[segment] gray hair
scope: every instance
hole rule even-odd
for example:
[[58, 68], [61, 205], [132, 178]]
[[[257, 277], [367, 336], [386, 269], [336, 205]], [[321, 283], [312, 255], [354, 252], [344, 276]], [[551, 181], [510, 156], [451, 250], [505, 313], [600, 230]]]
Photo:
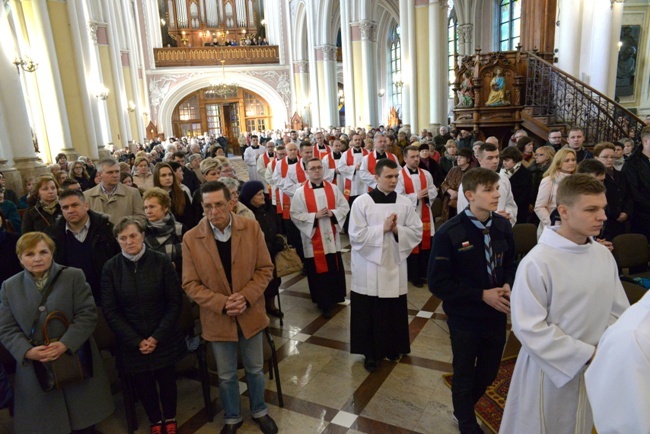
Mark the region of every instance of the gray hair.
[[233, 189], [237, 190], [239, 187], [239, 181], [233, 178], [227, 177], [219, 177], [218, 181], [223, 183], [229, 190]]
[[113, 230], [113, 234], [115, 238], [129, 226], [132, 225], [136, 226], [136, 227], [140, 233], [144, 233], [146, 228], [146, 224], [141, 217], [133, 216], [128, 216], [123, 218], [114, 226]]
[[192, 162], [197, 159], [199, 159], [202, 157], [198, 154], [193, 154], [189, 156], [188, 159], [189, 162]]
[[97, 166], [97, 172], [102, 173], [104, 169], [104, 167], [112, 167], [118, 164], [117, 160], [116, 160], [112, 158], [105, 158], [101, 160], [100, 160]]

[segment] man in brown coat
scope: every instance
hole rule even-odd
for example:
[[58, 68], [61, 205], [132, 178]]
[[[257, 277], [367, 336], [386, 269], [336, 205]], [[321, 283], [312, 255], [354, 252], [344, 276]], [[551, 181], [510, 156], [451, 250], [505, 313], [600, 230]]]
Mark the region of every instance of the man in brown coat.
[[265, 434], [278, 433], [278, 428], [269, 415], [264, 399], [265, 383], [263, 369], [263, 332], [269, 322], [265, 309], [263, 293], [272, 277], [274, 267], [265, 243], [264, 236], [257, 221], [240, 217], [230, 212], [231, 198], [228, 188], [222, 182], [214, 181], [203, 184], [200, 189], [202, 204], [205, 216], [196, 227], [185, 234], [182, 245], [183, 261], [183, 289], [199, 305], [203, 338], [211, 344], [217, 362], [220, 392], [225, 412], [222, 434], [235, 433], [242, 424], [241, 408], [237, 372], [237, 344], [242, 355], [248, 386], [251, 413], [254, 420]]

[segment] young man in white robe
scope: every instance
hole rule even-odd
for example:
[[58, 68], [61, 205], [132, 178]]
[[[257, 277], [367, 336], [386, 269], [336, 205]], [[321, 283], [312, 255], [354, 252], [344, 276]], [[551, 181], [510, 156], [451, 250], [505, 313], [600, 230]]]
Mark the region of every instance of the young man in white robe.
[[439, 228], [434, 235], [428, 271], [428, 283], [430, 291], [442, 300], [449, 330], [453, 357], [452, 399], [455, 416], [462, 434], [483, 433], [475, 417], [475, 406], [497, 375], [506, 341], [506, 327], [511, 285], [514, 281], [516, 268], [514, 239], [510, 222], [496, 212], [500, 198], [498, 174], [491, 169], [476, 168], [467, 171], [463, 177], [462, 182], [469, 205]]
[[267, 183], [270, 186], [271, 202], [275, 207], [278, 221], [278, 228], [280, 228], [281, 233], [286, 234], [286, 230], [283, 223], [283, 197], [273, 178], [273, 174], [279, 161], [283, 160], [288, 155], [284, 145], [280, 145], [276, 147], [274, 152], [275, 158], [268, 163], [264, 176]]
[[[369, 191], [362, 179], [359, 172], [362, 160], [369, 152], [364, 149], [363, 150], [361, 136], [357, 134], [353, 134], [350, 148], [343, 153], [337, 164], [337, 168], [343, 179], [343, 193], [351, 208], [354, 201], [361, 195]], [[347, 232], [350, 219], [348, 218], [345, 223], [343, 230]]]
[[375, 177], [376, 163], [382, 159], [387, 158], [393, 161], [400, 167], [397, 156], [387, 151], [388, 139], [384, 134], [375, 134], [374, 139], [374, 150], [367, 155], [363, 157], [359, 170], [359, 175], [368, 188], [372, 189], [376, 188], [377, 184]]
[[616, 323], [607, 329], [599, 341], [597, 352], [585, 375], [585, 380], [588, 397], [593, 411], [595, 426], [599, 434], [639, 433], [650, 433], [650, 412], [647, 407], [650, 400], [650, 358], [650, 291], [644, 297], [624, 312]]
[[342, 193], [331, 183], [324, 180], [324, 167], [320, 159], [313, 158], [305, 163], [309, 181], [297, 189], [291, 202], [291, 219], [300, 232], [305, 259], [304, 264], [312, 300], [322, 312], [324, 318], [331, 318], [335, 304], [345, 301], [346, 285], [345, 272], [341, 255], [340, 232], [350, 210], [349, 206]]
[[270, 140], [265, 143], [265, 150], [262, 154], [257, 157], [256, 168], [258, 176], [258, 179], [262, 182], [265, 187], [265, 194], [267, 198], [271, 199], [271, 188], [269, 184], [266, 179], [266, 170], [270, 162], [275, 159], [275, 141]]
[[604, 186], [590, 175], [576, 174], [561, 180], [557, 192], [557, 209], [562, 222], [560, 227], [545, 227], [537, 246], [526, 255], [519, 266], [511, 295], [512, 329], [522, 345], [513, 374], [500, 431], [505, 434], [516, 433], [564, 433], [591, 434], [593, 417], [585, 389], [584, 373], [595, 354], [598, 342], [607, 327], [613, 324], [629, 305], [619, 278], [616, 262], [608, 249], [593, 240], [600, 232], [606, 219], [605, 208], [607, 204]]
[[248, 168], [249, 180], [260, 180], [259, 175], [257, 171], [257, 158], [265, 152], [265, 148], [259, 146], [258, 141], [258, 136], [254, 135], [251, 138], [251, 146], [247, 147], [244, 153], [243, 158]]
[[313, 153], [314, 157], [321, 159], [321, 162], [325, 157], [325, 156], [331, 152], [331, 147], [325, 142], [324, 133], [319, 131], [314, 134], [315, 143], [313, 147]]
[[364, 368], [373, 373], [384, 356], [395, 362], [402, 355], [410, 352], [407, 305], [407, 258], [413, 249], [422, 241], [422, 223], [410, 200], [395, 192], [399, 174], [399, 165], [390, 159], [383, 159], [377, 162], [375, 175], [377, 186], [372, 192], [361, 195], [354, 203], [350, 215], [349, 235], [351, 246], [351, 267], [353, 271], [351, 281], [351, 353], [365, 355]]
[[[513, 196], [510, 181], [506, 175], [499, 173], [499, 189], [500, 197], [498, 205], [497, 213], [509, 220], [513, 226], [516, 225], [518, 208]], [[478, 150], [478, 160], [480, 167], [488, 169], [497, 172], [500, 159], [500, 154], [498, 148], [494, 145], [490, 143], [483, 143]], [[469, 205], [467, 199], [463, 193], [463, 187], [461, 182], [458, 192], [458, 198], [457, 209], [459, 213]]]
[[337, 140], [332, 141], [331, 151], [326, 155], [322, 159], [325, 175], [325, 180], [336, 185], [340, 192], [343, 193], [345, 184], [343, 175], [339, 170], [337, 166], [339, 161], [342, 157], [341, 148], [341, 142]]
[[405, 166], [400, 171], [396, 192], [407, 197], [415, 208], [417, 214], [421, 219], [423, 226], [423, 233], [422, 242], [414, 248], [407, 261], [408, 278], [414, 286], [419, 288], [423, 287], [423, 281], [427, 276], [427, 268], [431, 246], [431, 239], [435, 230], [431, 208], [431, 204], [437, 195], [437, 190], [434, 184], [432, 176], [429, 172], [418, 167], [420, 162], [419, 147], [415, 146], [409, 146], [404, 149]]

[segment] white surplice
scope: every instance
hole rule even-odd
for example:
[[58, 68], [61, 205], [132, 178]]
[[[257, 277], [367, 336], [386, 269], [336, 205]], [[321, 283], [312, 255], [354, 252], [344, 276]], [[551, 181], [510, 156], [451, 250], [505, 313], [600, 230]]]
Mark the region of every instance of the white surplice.
[[[288, 157], [284, 157], [283, 160], [278, 161], [272, 176], [272, 180], [279, 190], [291, 198], [295, 193], [296, 189], [302, 184], [298, 180], [296, 173], [296, 169], [297, 165], [302, 165], [302, 159], [298, 158], [296, 163], [292, 164], [288, 164], [288, 169], [285, 177], [282, 176], [282, 166]], [[305, 178], [307, 178], [306, 171], [305, 172]]]
[[[377, 185], [374, 171], [371, 172], [369, 168], [369, 158], [372, 154], [376, 159], [377, 151], [372, 151], [371, 153], [363, 157], [359, 171], [359, 175], [368, 188], [374, 189]], [[386, 157], [394, 161], [401, 170], [398, 158], [393, 154], [387, 151], [385, 153]], [[376, 160], [377, 164], [380, 160]]]
[[[400, 169], [398, 181], [396, 188], [397, 193], [406, 197], [411, 201], [416, 210], [417, 215], [422, 218], [422, 211], [423, 201], [417, 199], [417, 192], [425, 188], [428, 190], [429, 205], [423, 210], [429, 214], [429, 220], [431, 224], [430, 229], [431, 237], [435, 231], [430, 205], [437, 196], [437, 189], [434, 184], [430, 172], [418, 168], [418, 173], [414, 174], [409, 174], [414, 186], [414, 193], [408, 194], [406, 192], [403, 175], [404, 173], [404, 169]], [[420, 172], [424, 173], [426, 180], [426, 186], [422, 186], [420, 180]], [[404, 168], [408, 171], [408, 167]]]
[[512, 330], [522, 344], [511, 382], [500, 432], [505, 434], [520, 433], [540, 433], [557, 434], [568, 433], [591, 434], [593, 419], [584, 386], [584, 371], [605, 329], [617, 319], [629, 305], [618, 276], [617, 265], [608, 249], [595, 242], [579, 245], [556, 233], [557, 229], [546, 227], [538, 245], [525, 256], [518, 268], [511, 296]]
[[[369, 194], [363, 194], [354, 202], [350, 213], [349, 236], [352, 249], [351, 254], [351, 290], [360, 294], [385, 298], [396, 298], [407, 293], [407, 258], [413, 249], [422, 241], [423, 225], [410, 200], [398, 194], [396, 203], [386, 204], [376, 204]], [[387, 217], [393, 213], [397, 214], [398, 241], [392, 232], [384, 232], [384, 223]]]
[[275, 156], [268, 157], [268, 153], [265, 152], [258, 156], [256, 164], [256, 168], [258, 176], [258, 180], [259, 180], [264, 184], [265, 188], [265, 193], [269, 193], [269, 187], [268, 189], [269, 184], [266, 178], [266, 170], [268, 165], [271, 161], [275, 159]]
[[[498, 211], [505, 210], [510, 214], [510, 221], [513, 227], [516, 223], [518, 208], [513, 196], [510, 182], [508, 178], [505, 174], [498, 173], [499, 177], [499, 189], [500, 197], [498, 203]], [[458, 190], [458, 199], [457, 208], [458, 212], [463, 211], [469, 204], [464, 194], [462, 184], [462, 182]]]
[[[356, 165], [361, 163], [364, 156], [362, 150], [358, 153], [354, 153], [352, 148], [351, 148], [343, 152], [341, 157], [337, 163], [337, 168], [344, 178], [343, 183], [343, 188], [345, 188], [345, 179], [350, 180], [351, 183], [349, 196], [355, 197], [365, 193], [368, 191], [367, 187], [361, 178], [358, 170], [355, 169]], [[347, 162], [349, 153], [353, 153], [353, 165], [348, 166]]]
[[595, 358], [586, 372], [585, 377], [587, 392], [593, 411], [596, 428], [599, 434], [645, 434], [650, 433], [650, 341], [650, 291], [622, 315], [619, 320], [606, 331], [600, 340]]
[[257, 158], [266, 151], [264, 147], [260, 146], [256, 148], [249, 146], [244, 153], [244, 161], [248, 167], [249, 180], [261, 180], [257, 171]]
[[333, 183], [336, 178], [336, 187], [342, 192], [344, 191], [344, 187], [345, 181], [343, 175], [340, 171], [337, 173], [338, 160], [334, 159], [334, 154], [329, 154], [322, 159], [324, 173], [325, 175], [325, 180]]
[[[341, 251], [340, 236], [341, 231], [346, 218], [350, 210], [349, 205], [341, 192], [337, 189], [335, 185], [331, 185], [335, 196], [335, 203], [336, 209], [332, 210], [333, 215], [337, 218], [337, 222], [335, 225], [336, 233], [333, 232], [330, 218], [328, 217], [318, 219], [318, 223], [325, 254], [333, 254]], [[296, 191], [292, 199], [290, 209], [291, 215], [291, 219], [301, 233], [301, 237], [305, 258], [314, 258], [312, 239], [316, 230], [314, 223], [316, 213], [310, 213], [307, 208], [304, 191], [305, 187], [301, 186]], [[327, 198], [324, 188], [316, 188], [314, 193], [318, 210], [328, 207]]]

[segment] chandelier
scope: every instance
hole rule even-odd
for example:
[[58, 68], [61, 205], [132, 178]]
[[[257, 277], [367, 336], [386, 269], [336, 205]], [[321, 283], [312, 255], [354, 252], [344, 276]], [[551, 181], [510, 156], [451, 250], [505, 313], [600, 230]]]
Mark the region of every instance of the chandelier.
[[223, 81], [216, 83], [212, 83], [209, 87], [205, 92], [205, 96], [208, 98], [216, 98], [221, 97], [225, 98], [229, 95], [235, 94], [237, 92], [238, 88], [237, 84], [231, 83], [227, 83], [225, 79], [225, 60], [221, 60], [222, 71]]

